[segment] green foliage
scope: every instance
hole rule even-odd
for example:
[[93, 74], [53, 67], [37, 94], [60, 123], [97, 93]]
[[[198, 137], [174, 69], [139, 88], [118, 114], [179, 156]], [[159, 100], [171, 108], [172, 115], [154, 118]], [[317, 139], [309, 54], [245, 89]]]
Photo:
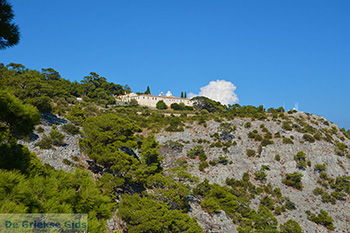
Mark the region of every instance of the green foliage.
[[193, 107], [189, 106], [187, 106], [183, 103], [178, 103], [180, 104], [176, 103], [174, 103], [170, 105], [171, 109], [180, 111], [189, 110], [189, 111], [193, 110]]
[[48, 113], [52, 112], [53, 108], [51, 104], [51, 98], [47, 96], [38, 96], [40, 97], [29, 98], [27, 102], [32, 105], [36, 107], [39, 111], [44, 113]]
[[65, 136], [61, 133], [58, 131], [57, 127], [55, 127], [53, 126], [49, 134], [50, 139], [51, 137], [52, 144], [56, 146], [60, 146], [64, 145], [64, 140]]
[[[32, 106], [27, 104], [23, 104], [20, 100], [7, 92], [3, 91], [0, 91], [0, 122], [4, 122], [6, 122], [6, 126], [10, 129], [12, 133], [18, 136], [23, 136], [27, 135], [33, 131], [34, 125], [39, 123], [40, 116], [36, 108]], [[0, 123], [1, 127], [2, 123]]]
[[152, 195], [154, 199], [160, 200], [164, 202], [172, 208], [170, 209], [177, 209], [185, 211], [188, 211], [190, 207], [188, 202], [188, 198], [191, 192], [189, 187], [184, 184], [180, 182], [176, 182], [173, 178], [158, 173], [147, 178], [147, 188], [152, 188]]
[[337, 142], [336, 145], [335, 153], [340, 156], [345, 156], [347, 155], [347, 151], [348, 147], [346, 144], [339, 142]]
[[279, 154], [276, 154], [275, 156], [275, 160], [278, 161], [280, 161], [281, 157]]
[[201, 161], [199, 165], [199, 170], [203, 172], [204, 172], [205, 168], [208, 168], [209, 166], [208, 162], [206, 161]]
[[[96, 185], [87, 173], [79, 170], [74, 173], [66, 173], [61, 171], [49, 170], [47, 176], [37, 175], [33, 172], [29, 178], [15, 171], [8, 171], [0, 170], [0, 211], [3, 213], [88, 213], [89, 219], [89, 227], [92, 232], [100, 232], [104, 231], [104, 221], [111, 216], [113, 206], [110, 199], [106, 196], [102, 195]], [[11, 203], [11, 207], [9, 209], [9, 203]], [[92, 223], [90, 227], [90, 222]]]
[[282, 181], [282, 183], [286, 184], [285, 185], [293, 187], [299, 190], [302, 190], [303, 186], [302, 183], [302, 179], [303, 175], [297, 172], [293, 172], [295, 173], [290, 173], [286, 174], [285, 180], [284, 178]]
[[215, 112], [222, 111], [226, 108], [218, 102], [202, 96], [192, 98], [193, 102], [194, 100], [194, 109], [199, 111], [203, 110], [207, 110], [209, 112]]
[[12, 5], [10, 4], [5, 0], [1, 0], [0, 3], [0, 13], [1, 11], [0, 18], [1, 25], [0, 30], [0, 49], [4, 49], [15, 45], [19, 42], [20, 36], [19, 29], [17, 25], [12, 22], [14, 15], [12, 9]]
[[161, 100], [156, 103], [156, 108], [161, 110], [166, 109], [167, 109], [167, 106], [164, 101]]
[[292, 131], [293, 127], [292, 129], [291, 122], [289, 121], [284, 121], [282, 125], [282, 129], [289, 131]]
[[309, 211], [307, 211], [308, 218], [309, 220], [321, 225], [325, 226], [326, 228], [330, 230], [334, 230], [335, 228], [333, 224], [333, 219], [327, 214], [329, 213], [323, 210], [320, 210], [320, 213], [318, 214], [312, 213]]
[[251, 149], [247, 149], [246, 152], [247, 156], [250, 157], [254, 157], [256, 155], [256, 151]]
[[260, 170], [254, 173], [254, 177], [255, 179], [263, 182], [266, 181], [267, 174], [262, 170]]
[[129, 195], [126, 194], [122, 196], [118, 211], [118, 216], [124, 220], [127, 224], [128, 232], [132, 233], [161, 232], [190, 232], [192, 233], [203, 232], [194, 219], [191, 218], [187, 215], [178, 210], [169, 210], [168, 206], [162, 202], [149, 199], [141, 196], [137, 194]]
[[168, 117], [169, 126], [164, 130], [171, 132], [179, 132], [184, 131], [183, 125], [184, 127], [184, 125], [179, 117], [170, 117], [169, 119]]
[[56, 126], [53, 126], [49, 134], [50, 135], [43, 135], [40, 141], [35, 144], [35, 146], [37, 146], [41, 148], [42, 149], [51, 149], [53, 145], [56, 146], [63, 146], [64, 144], [64, 140], [65, 136], [61, 133], [58, 130]]
[[303, 170], [306, 168], [307, 164], [306, 158], [306, 154], [305, 153], [301, 151], [302, 152], [298, 152], [294, 157], [294, 161], [295, 160], [297, 164], [297, 168]]
[[52, 147], [52, 141], [51, 137], [50, 137], [47, 135], [43, 135], [41, 139], [41, 140], [36, 143], [35, 142], [35, 146], [37, 146], [42, 149], [51, 149]]
[[246, 122], [244, 125], [245, 128], [250, 128], [251, 126], [251, 122]]
[[334, 189], [339, 192], [343, 191], [344, 192], [350, 195], [350, 176], [340, 176], [336, 178], [334, 186]]
[[287, 222], [280, 226], [280, 233], [303, 233], [302, 229], [298, 223], [296, 221], [292, 220], [288, 220]]
[[66, 133], [72, 135], [76, 135], [80, 133], [80, 131], [79, 127], [78, 127], [71, 123], [68, 123], [62, 126], [62, 130]]
[[327, 167], [326, 164], [318, 164], [314, 165], [314, 170], [317, 172], [322, 172], [326, 171]]
[[286, 144], [294, 144], [293, 140], [289, 138], [285, 138], [285, 136], [282, 140], [283, 143]]
[[303, 137], [304, 140], [310, 142], [310, 143], [314, 143], [315, 141], [314, 137], [312, 135], [308, 134], [304, 134]]
[[146, 94], [150, 95], [151, 94], [150, 87], [148, 85], [147, 88], [145, 92], [143, 93]]
[[278, 233], [277, 228], [278, 223], [276, 218], [274, 217], [272, 212], [266, 207], [264, 205], [260, 205], [257, 213], [254, 219], [254, 228], [258, 230], [260, 230], [264, 232]]
[[192, 159], [194, 159], [198, 157], [201, 161], [205, 161], [207, 158], [207, 157], [204, 151], [204, 147], [202, 146], [195, 146], [195, 147], [191, 149], [187, 152], [187, 156]]

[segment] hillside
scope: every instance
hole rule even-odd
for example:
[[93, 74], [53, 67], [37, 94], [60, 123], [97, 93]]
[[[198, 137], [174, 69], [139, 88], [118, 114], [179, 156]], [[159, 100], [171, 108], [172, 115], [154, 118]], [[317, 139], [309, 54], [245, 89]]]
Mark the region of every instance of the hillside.
[[[71, 82], [60, 77], [57, 71], [44, 68], [42, 72], [26, 69], [18, 64], [1, 67], [0, 118], [1, 125], [0, 150], [1, 154], [0, 173], [2, 180], [0, 187], [0, 213], [56, 212], [61, 213], [88, 213], [92, 232], [315, 232], [350, 232], [350, 137], [350, 133], [321, 117], [301, 112], [270, 108], [238, 105], [227, 106], [203, 97], [197, 97], [194, 110], [184, 109], [180, 110], [168, 109], [160, 110], [139, 106], [135, 103], [123, 106], [116, 105], [114, 97], [130, 91], [129, 87], [111, 83], [93, 72], [80, 83]], [[21, 189], [24, 195], [14, 195]]]

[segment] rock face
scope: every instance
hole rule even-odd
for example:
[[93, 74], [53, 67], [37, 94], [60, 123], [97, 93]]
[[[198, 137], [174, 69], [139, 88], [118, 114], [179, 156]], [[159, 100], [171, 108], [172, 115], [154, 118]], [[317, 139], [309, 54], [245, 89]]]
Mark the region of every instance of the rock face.
[[[63, 125], [69, 122], [53, 114], [43, 114], [41, 120], [41, 124], [37, 126], [37, 128], [41, 127], [44, 131], [40, 133], [36, 130], [32, 137], [31, 136], [30, 141], [26, 141], [22, 140], [18, 142], [27, 146], [30, 151], [35, 152], [37, 156], [41, 159], [43, 163], [48, 164], [52, 166], [57, 169], [69, 171], [73, 169], [71, 164], [74, 164], [74, 159], [78, 159], [83, 156], [80, 151], [79, 142], [80, 135], [73, 136], [65, 133], [61, 128], [62, 124]], [[57, 126], [59, 132], [65, 135], [63, 146], [55, 146], [51, 149], [41, 149], [37, 146], [35, 144], [42, 139], [43, 135], [48, 135], [53, 125]]]
[[[201, 180], [208, 179], [210, 183], [225, 185], [226, 178], [232, 178], [241, 179], [243, 173], [248, 172], [252, 177], [255, 172], [259, 171], [262, 165], [268, 165], [270, 170], [266, 171], [267, 177], [266, 183], [270, 183], [274, 187], [279, 187], [283, 195], [290, 198], [296, 205], [296, 210], [288, 211], [276, 216], [281, 224], [290, 219], [297, 221], [305, 232], [329, 232], [326, 228], [308, 220], [305, 211], [318, 212], [322, 209], [327, 211], [334, 220], [335, 232], [350, 232], [350, 201], [349, 194], [344, 201], [337, 200], [335, 204], [321, 202], [321, 197], [313, 194], [313, 190], [317, 187], [322, 187], [319, 183], [320, 175], [313, 167], [317, 164], [325, 164], [328, 177], [350, 176], [350, 156], [337, 156], [335, 143], [339, 142], [345, 144], [348, 148], [345, 153], [349, 153], [350, 140], [344, 137], [337, 127], [320, 117], [298, 112], [290, 115], [287, 119], [296, 125], [305, 122], [317, 132], [323, 132], [321, 139], [314, 142], [306, 141], [303, 130], [285, 129], [282, 121], [270, 119], [252, 121], [248, 118], [238, 118], [233, 120], [222, 122], [208, 121], [205, 126], [196, 124], [187, 125], [183, 132], [162, 132], [157, 135], [158, 142], [165, 147], [161, 149], [164, 160], [164, 167], [171, 167], [179, 159], [186, 159], [190, 167], [189, 172]], [[197, 218], [200, 225], [208, 232], [236, 232], [235, 228], [223, 213], [218, 216], [210, 215], [202, 210], [196, 202], [192, 207], [191, 215]], [[219, 164], [206, 168], [203, 172], [198, 169], [200, 161], [195, 159], [189, 159], [186, 155], [187, 151], [197, 145], [202, 145], [208, 157], [207, 161], [216, 159], [220, 156], [225, 156], [232, 162], [225, 165]], [[285, 185], [282, 181], [286, 174], [296, 172], [303, 174], [302, 181], [303, 189], [299, 190]], [[247, 135], [255, 129], [261, 136], [268, 130], [272, 135], [273, 144], [261, 146], [261, 141], [257, 141]], [[294, 156], [301, 151], [305, 152], [307, 161], [312, 162], [304, 169], [298, 169]], [[226, 148], [210, 146], [215, 140], [215, 132], [221, 142], [235, 141]], [[182, 151], [168, 149], [167, 144], [177, 142], [183, 145]], [[254, 150], [257, 154], [251, 157], [247, 157], [247, 149]], [[332, 141], [324, 140], [329, 131]], [[292, 140], [293, 144], [287, 144], [283, 137]], [[275, 159], [276, 154], [280, 155], [280, 161]], [[335, 190], [325, 188], [330, 193]], [[232, 129], [228, 134], [227, 126]]]

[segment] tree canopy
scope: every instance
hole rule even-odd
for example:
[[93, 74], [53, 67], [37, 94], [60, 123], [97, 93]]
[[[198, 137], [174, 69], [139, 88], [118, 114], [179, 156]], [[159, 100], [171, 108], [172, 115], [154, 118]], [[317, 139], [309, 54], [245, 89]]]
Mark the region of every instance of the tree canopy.
[[19, 29], [17, 25], [12, 22], [14, 15], [12, 8], [12, 6], [5, 0], [0, 0], [0, 49], [4, 49], [15, 45], [19, 42], [20, 36]]

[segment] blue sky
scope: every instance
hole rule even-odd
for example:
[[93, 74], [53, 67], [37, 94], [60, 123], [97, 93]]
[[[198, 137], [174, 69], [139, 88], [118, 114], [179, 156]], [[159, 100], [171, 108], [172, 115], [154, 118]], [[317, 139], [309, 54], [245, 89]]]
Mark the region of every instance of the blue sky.
[[122, 84], [127, 84], [135, 91], [144, 91], [148, 84], [154, 94], [164, 91], [171, 90], [175, 96], [182, 91], [198, 93], [200, 87], [207, 85], [212, 80], [223, 79], [234, 83], [237, 87], [236, 93], [242, 105], [285, 106], [290, 109], [297, 101], [302, 111], [324, 116], [342, 127], [350, 128], [350, 27], [350, 1], [346, 0], [331, 1], [327, 0], [264, 0], [122, 0], [103, 0], [99, 1], [81, 0], [64, 0], [58, 1], [36, 0], [10, 0], [14, 7], [15, 21], [20, 27], [22, 35], [20, 44], [12, 48], [0, 51], [0, 63], [16, 62], [35, 69], [51, 67], [59, 71], [63, 77], [72, 80], [80, 80], [91, 71], [97, 72], [111, 81]]

